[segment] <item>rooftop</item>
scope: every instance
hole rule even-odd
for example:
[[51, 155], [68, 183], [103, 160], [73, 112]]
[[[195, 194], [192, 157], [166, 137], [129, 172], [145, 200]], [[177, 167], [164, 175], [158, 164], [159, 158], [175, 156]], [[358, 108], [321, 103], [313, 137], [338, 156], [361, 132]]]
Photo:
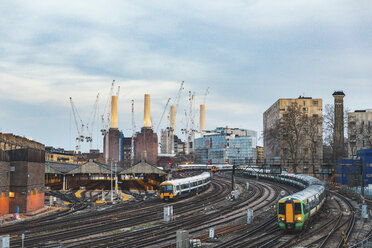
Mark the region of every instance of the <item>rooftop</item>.
[[345, 96], [344, 92], [342, 91], [336, 91], [332, 94], [333, 96], [340, 95]]

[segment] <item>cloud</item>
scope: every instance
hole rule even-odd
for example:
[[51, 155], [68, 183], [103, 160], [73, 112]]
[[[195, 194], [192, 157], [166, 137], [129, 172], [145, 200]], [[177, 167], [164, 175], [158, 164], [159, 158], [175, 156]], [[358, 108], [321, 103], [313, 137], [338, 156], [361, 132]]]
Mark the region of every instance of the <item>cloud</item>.
[[[187, 96], [189, 91], [196, 92], [195, 114], [197, 119], [198, 107], [207, 86], [211, 86], [211, 93], [207, 98], [207, 128], [226, 125], [259, 130], [262, 125], [262, 112], [280, 97], [296, 97], [301, 94], [322, 97], [325, 103], [332, 102], [332, 90], [344, 89], [347, 95], [346, 100], [351, 108], [363, 108], [367, 103], [371, 89], [372, 29], [372, 4], [366, 0], [356, 2], [329, 0], [301, 1], [249, 0], [202, 2], [193, 0], [189, 1], [97, 1], [84, 2], [68, 1], [41, 1], [4, 1], [0, 10], [0, 28], [1, 32], [0, 49], [0, 95], [2, 106], [9, 109], [10, 102], [20, 105], [13, 111], [1, 111], [0, 116], [9, 122], [6, 126], [18, 130], [29, 129], [15, 120], [26, 111], [34, 113], [31, 108], [40, 108], [45, 115], [39, 127], [49, 133], [62, 122], [60, 111], [67, 114], [70, 108], [68, 98], [72, 96], [82, 116], [89, 116], [96, 94], [100, 93], [100, 112], [103, 111], [112, 78], [122, 87], [119, 99], [119, 123], [124, 130], [131, 129], [131, 99], [135, 99], [135, 117], [138, 128], [142, 124], [143, 94], [150, 93], [152, 97], [152, 114], [154, 123], [158, 123], [168, 97], [174, 98], [181, 80], [185, 80], [185, 90], [180, 101], [178, 116], [178, 128], [188, 106]], [[41, 132], [30, 136], [43, 137]], [[9, 118], [16, 112], [17, 118]], [[55, 114], [51, 109], [59, 109]], [[166, 125], [166, 115], [162, 123]], [[39, 122], [36, 116], [32, 121]]]

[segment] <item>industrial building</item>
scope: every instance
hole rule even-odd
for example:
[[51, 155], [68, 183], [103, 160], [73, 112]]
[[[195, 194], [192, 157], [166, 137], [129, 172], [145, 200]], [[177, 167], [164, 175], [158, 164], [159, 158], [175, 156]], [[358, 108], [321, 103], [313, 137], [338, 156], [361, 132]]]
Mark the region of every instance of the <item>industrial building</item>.
[[55, 148], [50, 146], [46, 146], [45, 149], [45, 160], [47, 161], [51, 161], [67, 163], [77, 163], [74, 151], [67, 151], [62, 148]]
[[257, 133], [254, 131], [236, 128], [220, 127], [212, 131], [205, 131], [202, 137], [194, 139], [194, 153], [196, 162], [203, 163], [208, 163], [216, 164], [229, 162], [231, 164], [242, 164], [247, 163], [250, 161], [255, 161], [257, 157], [256, 147], [257, 143]]
[[104, 159], [106, 163], [112, 162], [117, 163], [120, 161], [120, 137], [124, 137], [123, 136], [118, 129], [118, 96], [112, 96], [111, 103], [111, 121], [109, 130], [105, 130], [104, 137], [103, 147]]
[[363, 149], [372, 149], [372, 109], [368, 109], [366, 110], [357, 110], [354, 112], [349, 112], [348, 115], [348, 156], [349, 158], [353, 157], [357, 155], [357, 151]]
[[[284, 116], [288, 115], [288, 111], [291, 106], [295, 106], [307, 117], [313, 117], [319, 120], [313, 129], [317, 132], [312, 139], [309, 134], [309, 126], [304, 125], [302, 131], [304, 131], [301, 136], [302, 141], [299, 145], [297, 166], [301, 172], [306, 173], [310, 170], [315, 171], [319, 171], [323, 157], [322, 126], [322, 99], [318, 98], [306, 97], [301, 96], [298, 98], [293, 98], [279, 99], [268, 109], [264, 112], [263, 117], [264, 141], [264, 158], [267, 163], [271, 161], [280, 161], [282, 168], [283, 169], [292, 171], [291, 163], [292, 163], [290, 156], [288, 155], [289, 147], [284, 141], [283, 134], [279, 133], [275, 138], [269, 134], [271, 130], [277, 130], [281, 132], [277, 125], [282, 121]], [[313, 144], [315, 149], [309, 149]], [[310, 165], [310, 164], [313, 159], [314, 163]]]
[[142, 128], [140, 133], [137, 134], [136, 139], [136, 152], [135, 161], [137, 162], [141, 161], [145, 161], [150, 164], [154, 165], [157, 163], [158, 149], [158, 139], [157, 135], [153, 130], [151, 126], [151, 110], [150, 95], [145, 93], [144, 106], [144, 124]]
[[45, 163], [45, 148], [43, 144], [33, 141], [29, 139], [11, 134], [0, 134], [0, 215], [10, 213], [14, 213], [18, 208], [20, 213], [34, 211], [44, 206], [44, 185]]

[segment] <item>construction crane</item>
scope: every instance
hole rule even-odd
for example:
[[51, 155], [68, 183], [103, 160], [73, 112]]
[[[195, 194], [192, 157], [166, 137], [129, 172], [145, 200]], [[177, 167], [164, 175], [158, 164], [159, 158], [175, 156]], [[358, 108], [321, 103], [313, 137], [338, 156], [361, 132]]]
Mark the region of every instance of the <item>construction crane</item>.
[[109, 92], [108, 99], [105, 105], [103, 114], [101, 115], [102, 127], [101, 131], [102, 135], [105, 135], [109, 127], [111, 118], [111, 97], [113, 94], [114, 87], [115, 83], [115, 80], [112, 81], [111, 87]]
[[163, 118], [168, 106], [171, 99], [172, 98], [168, 98], [167, 102], [165, 106], [160, 119], [158, 124], [156, 128], [156, 133], [157, 133], [161, 124]]
[[96, 117], [98, 107], [99, 97], [99, 92], [96, 97], [95, 103], [94, 103], [91, 115], [89, 121], [86, 126], [87, 128], [88, 134], [89, 135], [85, 137], [86, 142], [88, 142], [90, 146], [90, 149], [92, 149], [93, 139], [93, 133]]
[[206, 98], [209, 93], [209, 91], [210, 87], [208, 86], [204, 95], [203, 102], [203, 104], [206, 104]]
[[175, 119], [176, 117], [177, 112], [179, 104], [179, 103], [181, 96], [182, 92], [184, 89], [184, 81], [182, 81], [179, 89], [173, 104], [175, 107]]
[[[70, 97], [70, 102], [72, 109], [73, 114], [76, 128], [77, 130], [78, 135], [76, 138], [77, 144], [75, 148], [78, 153], [81, 152], [81, 142], [84, 142], [84, 134], [83, 136], [84, 126], [85, 126], [80, 116], [72, 99], [72, 97]], [[79, 122], [81, 123], [78, 123]]]
[[193, 109], [195, 92], [191, 93], [193, 92], [189, 91], [189, 109], [188, 114], [185, 108], [186, 127], [185, 129], [181, 129], [185, 135], [185, 143], [186, 141], [185, 148], [185, 153], [186, 155], [189, 154], [189, 142], [191, 141], [191, 137], [194, 130], [193, 129], [194, 122], [193, 113]]
[[132, 98], [131, 119], [132, 117], [132, 130], [131, 147], [131, 163], [133, 166], [134, 160], [134, 142], [135, 132], [136, 128], [134, 116], [134, 101]]

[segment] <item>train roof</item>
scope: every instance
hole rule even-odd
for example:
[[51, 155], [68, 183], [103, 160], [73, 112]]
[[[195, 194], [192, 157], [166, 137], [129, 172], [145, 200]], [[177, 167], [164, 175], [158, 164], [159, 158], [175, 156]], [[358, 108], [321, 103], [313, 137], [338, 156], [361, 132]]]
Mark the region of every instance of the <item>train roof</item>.
[[175, 184], [176, 185], [190, 182], [197, 181], [203, 179], [209, 178], [210, 177], [210, 173], [208, 172], [203, 172], [202, 174], [195, 176], [184, 178], [179, 179], [169, 180], [162, 182], [162, 184], [169, 183]]
[[318, 179], [314, 177], [306, 175], [301, 174], [297, 174], [285, 172], [282, 172], [282, 176], [283, 175], [290, 177], [296, 178], [306, 182], [309, 186], [312, 185], [324, 185], [324, 183]]
[[179, 165], [179, 167], [184, 168], [205, 168], [209, 167], [207, 168], [214, 166], [217, 168], [228, 167], [232, 167], [232, 165], [230, 164], [208, 164], [210, 165], [202, 164], [183, 164]]
[[319, 194], [323, 192], [324, 190], [324, 186], [320, 185], [312, 185], [308, 187], [301, 191], [285, 197], [279, 200], [280, 201], [282, 201], [288, 199], [288, 198], [295, 199], [302, 201], [306, 200], [317, 194]]

